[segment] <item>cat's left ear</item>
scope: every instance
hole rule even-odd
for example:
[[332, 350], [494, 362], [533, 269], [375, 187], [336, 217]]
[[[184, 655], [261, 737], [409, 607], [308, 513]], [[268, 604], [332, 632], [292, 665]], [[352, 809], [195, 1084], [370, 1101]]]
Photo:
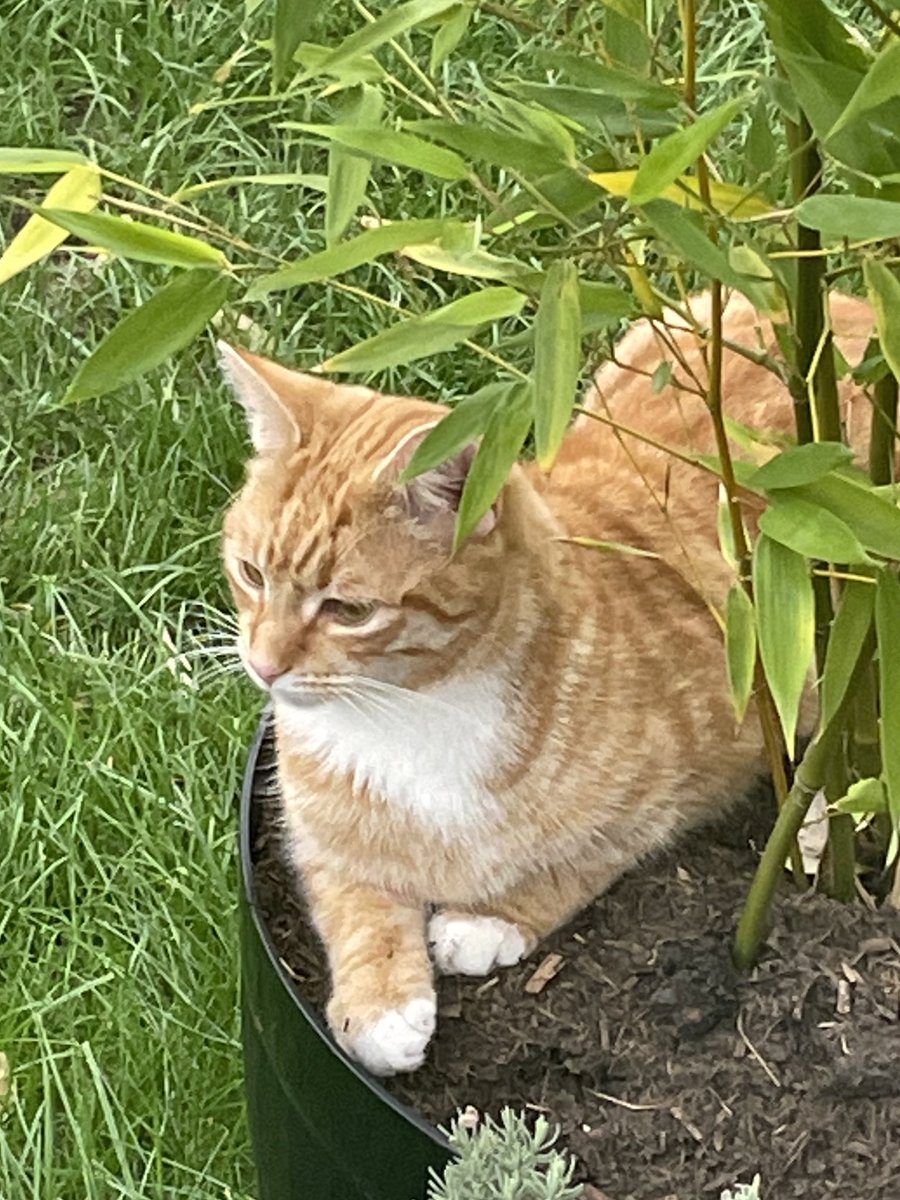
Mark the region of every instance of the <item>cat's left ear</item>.
[[[449, 516], [455, 520], [459, 510], [463, 492], [478, 446], [473, 441], [443, 463], [424, 472], [400, 486], [407, 511], [418, 523], [427, 526]], [[408, 433], [376, 471], [376, 478], [389, 469], [398, 476], [403, 472], [418, 447], [437, 420]], [[485, 536], [496, 527], [499, 501], [481, 519], [470, 536]]]
[[220, 340], [216, 343], [221, 371], [246, 411], [252, 444], [258, 454], [265, 454], [295, 449], [302, 441], [300, 429], [288, 407], [253, 364], [253, 356]]

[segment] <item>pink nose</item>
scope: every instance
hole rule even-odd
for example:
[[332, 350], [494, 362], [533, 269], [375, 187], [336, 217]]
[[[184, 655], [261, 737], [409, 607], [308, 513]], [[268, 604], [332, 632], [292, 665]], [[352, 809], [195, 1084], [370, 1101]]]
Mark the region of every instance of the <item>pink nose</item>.
[[267, 687], [271, 687], [274, 682], [283, 674], [283, 670], [262, 659], [250, 658], [250, 666], [254, 672]]

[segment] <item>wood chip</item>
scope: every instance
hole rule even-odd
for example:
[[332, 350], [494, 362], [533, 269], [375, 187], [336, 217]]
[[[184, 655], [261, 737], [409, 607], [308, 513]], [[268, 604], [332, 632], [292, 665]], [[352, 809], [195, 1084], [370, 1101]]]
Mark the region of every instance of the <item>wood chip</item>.
[[846, 980], [850, 984], [858, 984], [863, 982], [863, 978], [859, 971], [845, 961], [842, 961], [841, 968]]
[[561, 954], [551, 953], [544, 959], [524, 985], [524, 991], [530, 994], [539, 994], [546, 986], [561, 970], [565, 960]]
[[588, 1183], [583, 1186], [583, 1190], [579, 1200], [611, 1200], [606, 1194], [593, 1185]]
[[850, 1013], [852, 1005], [851, 1000], [851, 987], [849, 982], [845, 979], [840, 979], [837, 983], [836, 1012], [840, 1015], [846, 1015]]
[[695, 1141], [702, 1143], [704, 1139], [700, 1129], [686, 1116], [681, 1108], [677, 1106], [671, 1106], [668, 1111], [673, 1118], [680, 1123]]
[[480, 1113], [478, 1109], [471, 1105], [467, 1105], [460, 1116], [458, 1122], [461, 1127], [470, 1130], [474, 1130], [478, 1125], [480, 1121]]

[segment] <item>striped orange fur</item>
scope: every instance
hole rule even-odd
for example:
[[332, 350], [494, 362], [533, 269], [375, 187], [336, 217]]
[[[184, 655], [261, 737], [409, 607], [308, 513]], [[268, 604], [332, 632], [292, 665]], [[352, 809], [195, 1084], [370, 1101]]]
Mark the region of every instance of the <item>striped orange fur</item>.
[[[515, 468], [496, 507], [458, 554], [451, 555], [455, 511], [472, 452], [404, 487], [397, 482], [403, 463], [443, 410], [425, 401], [387, 396], [294, 372], [244, 351], [223, 347], [223, 364], [247, 410], [256, 451], [243, 489], [224, 520], [224, 560], [240, 616], [241, 652], [250, 674], [273, 691], [286, 834], [330, 959], [333, 987], [328, 1019], [338, 1041], [375, 1072], [409, 1070], [421, 1063], [436, 1019], [432, 969], [480, 973], [516, 961], [636, 861], [679, 829], [725, 806], [762, 768], [761, 740], [753, 714], [736, 729], [727, 691], [721, 633], [713, 616], [733, 578], [716, 545], [716, 477], [606, 423], [611, 421], [680, 451], [714, 451], [713, 432], [701, 393], [706, 379], [702, 347], [692, 332], [675, 333], [673, 351], [644, 320], [634, 327], [596, 377], [590, 415], [577, 418], [552, 472], [544, 478], [532, 464]], [[739, 353], [725, 352], [724, 389], [729, 416], [756, 428], [789, 429], [791, 400], [779, 377]], [[726, 311], [725, 337], [751, 350], [777, 354], [771, 329], [744, 300], [733, 296]], [[872, 319], [863, 302], [838, 297], [833, 316], [846, 357], [860, 358]], [[639, 546], [659, 558], [597, 553], [565, 540], [578, 535]], [[654, 395], [649, 378], [664, 358], [672, 362], [672, 383]], [[864, 423], [867, 407], [845, 393], [847, 420]], [[692, 302], [700, 327], [708, 320], [708, 300]]]

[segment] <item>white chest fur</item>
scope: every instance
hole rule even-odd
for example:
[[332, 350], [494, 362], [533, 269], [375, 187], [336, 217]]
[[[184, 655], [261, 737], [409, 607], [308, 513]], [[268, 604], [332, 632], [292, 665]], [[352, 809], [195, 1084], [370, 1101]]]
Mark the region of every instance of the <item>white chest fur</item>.
[[450, 829], [477, 824], [496, 813], [498, 807], [483, 783], [516, 754], [504, 699], [505, 685], [495, 676], [480, 673], [453, 679], [421, 692], [361, 687], [346, 696], [338, 696], [313, 705], [298, 705], [274, 696], [280, 726], [304, 753], [315, 755], [326, 769], [351, 776], [356, 786], [366, 786], [389, 803], [402, 807], [433, 827]]

